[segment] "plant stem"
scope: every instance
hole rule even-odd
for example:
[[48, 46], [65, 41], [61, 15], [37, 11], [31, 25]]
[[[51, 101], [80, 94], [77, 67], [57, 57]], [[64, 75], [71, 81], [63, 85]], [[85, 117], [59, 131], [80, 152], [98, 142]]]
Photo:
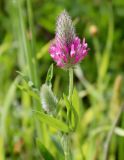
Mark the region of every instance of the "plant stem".
[[67, 145], [65, 153], [65, 160], [70, 160], [71, 159], [70, 156], [70, 150], [69, 141], [69, 137], [67, 135], [67, 139], [66, 144]]
[[31, 0], [27, 0], [27, 8], [28, 14], [29, 28], [31, 35], [31, 44], [32, 56], [33, 62], [32, 60], [34, 71], [34, 82], [35, 86], [39, 89], [39, 83], [38, 74], [37, 71], [38, 73], [37, 67], [38, 69], [38, 66], [36, 58], [36, 49], [35, 45], [36, 47], [35, 34], [33, 20], [33, 16], [32, 9]]
[[[31, 40], [30, 42], [26, 35], [26, 26], [23, 15], [23, 1], [19, 0], [17, 2], [17, 5], [18, 11], [20, 26], [20, 30], [22, 37], [22, 43], [24, 51], [24, 56], [25, 54], [28, 69], [28, 73], [29, 79], [33, 82], [35, 86], [39, 89], [39, 81], [37, 72], [38, 70], [36, 58], [35, 39], [33, 27], [33, 22], [32, 18], [33, 18], [31, 5], [31, 1], [29, 0], [27, 0], [28, 15], [28, 19], [30, 31], [32, 36]], [[37, 133], [40, 138], [40, 139], [44, 140], [47, 138], [45, 138], [46, 136], [44, 130], [44, 125], [39, 125], [41, 124], [37, 121], [35, 121], [35, 122]], [[33, 103], [32, 105], [35, 110], [37, 106], [37, 110], [41, 110], [40, 102], [39, 104], [33, 97]]]
[[71, 67], [69, 70], [69, 95], [68, 98], [70, 102], [71, 100], [71, 99], [73, 91], [73, 69]]
[[[63, 137], [63, 145], [65, 157], [65, 160], [71, 160], [70, 149], [70, 138], [69, 134], [67, 135], [68, 134], [64, 134]], [[71, 100], [73, 92], [73, 70], [71, 67], [69, 70], [69, 93], [68, 98], [71, 104]]]
[[64, 149], [65, 160], [71, 160], [70, 151], [70, 140], [69, 135], [65, 134], [64, 133], [62, 140], [63, 149]]
[[108, 160], [108, 156], [110, 147], [110, 143], [114, 132], [114, 130], [117, 125], [121, 115], [124, 110], [124, 105], [121, 106], [116, 118], [115, 119], [109, 132], [104, 146], [104, 155], [103, 160]]
[[114, 21], [113, 12], [112, 5], [113, 4], [109, 3], [108, 8], [109, 12], [108, 19], [108, 34], [106, 44], [105, 50], [103, 51], [103, 55], [100, 63], [101, 63], [99, 67], [98, 74], [99, 74], [98, 79], [98, 84], [100, 87], [101, 82], [105, 80], [104, 79], [108, 69], [111, 55], [112, 51], [111, 53], [113, 43], [114, 27]]
[[32, 61], [32, 57], [31, 53], [29, 49], [29, 45], [27, 40], [26, 37], [26, 33], [24, 23], [22, 9], [22, 4], [20, 0], [18, 2], [17, 0], [18, 11], [19, 13], [20, 25], [22, 36], [23, 43], [25, 55], [27, 60], [28, 71], [30, 79], [33, 81], [34, 77], [33, 68]]
[[[30, 34], [31, 32], [31, 40], [29, 44], [30, 44], [30, 47], [32, 58], [33, 71], [34, 77], [33, 81], [35, 86], [39, 89], [40, 89], [40, 84], [38, 76], [38, 63], [36, 57], [36, 42], [35, 35], [34, 26], [33, 19], [32, 4], [31, 0], [26, 0], [27, 4], [28, 19]], [[37, 133], [40, 138], [45, 143], [43, 144], [47, 144], [48, 142], [48, 136], [49, 135], [45, 134], [46, 130], [46, 127], [43, 123], [42, 125], [38, 122], [36, 120], [36, 123]], [[42, 110], [41, 106], [38, 102], [33, 99], [33, 103], [34, 109], [37, 105], [37, 109], [39, 110]]]

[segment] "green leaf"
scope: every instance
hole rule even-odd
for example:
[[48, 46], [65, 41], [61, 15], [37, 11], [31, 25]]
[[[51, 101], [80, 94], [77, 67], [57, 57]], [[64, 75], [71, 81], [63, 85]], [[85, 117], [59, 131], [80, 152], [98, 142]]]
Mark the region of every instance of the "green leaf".
[[45, 160], [55, 160], [53, 156], [48, 150], [42, 143], [38, 138], [36, 141], [38, 147], [40, 151], [40, 152]]
[[47, 73], [46, 82], [45, 83], [49, 86], [51, 87], [52, 86], [51, 82], [53, 75], [53, 65], [52, 63]]
[[66, 95], [64, 93], [63, 95], [65, 104], [67, 108], [67, 110], [71, 110], [69, 109], [71, 108], [70, 103]]
[[69, 116], [71, 123], [71, 127], [73, 131], [75, 131], [77, 127], [78, 121], [78, 115], [75, 109], [74, 108], [73, 106]]
[[[52, 137], [51, 135], [51, 140], [54, 145], [56, 148], [58, 152], [62, 159], [63, 159], [64, 159], [64, 154], [63, 149], [61, 144], [58, 140], [56, 136], [57, 135], [53, 135]], [[62, 157], [63, 157], [63, 158], [62, 158]]]
[[27, 84], [29, 88], [30, 87], [33, 91], [34, 90], [38, 92], [38, 90], [35, 86], [33, 82], [29, 79], [29, 77], [25, 75], [21, 72], [20, 71], [16, 71], [22, 78]]
[[28, 76], [24, 75], [22, 72], [18, 71], [16, 71], [27, 83], [29, 80]]
[[36, 118], [37, 118], [43, 123], [45, 123], [49, 125], [50, 126], [54, 127], [59, 130], [67, 133], [68, 131], [69, 133], [69, 129], [67, 125], [63, 122], [59, 120], [44, 113], [39, 111], [35, 111], [34, 109], [34, 112], [36, 116]]
[[20, 86], [20, 84], [17, 85], [19, 89], [24, 91], [28, 93], [31, 97], [35, 98], [40, 104], [41, 102], [40, 101], [39, 90], [36, 88], [31, 80], [28, 80], [30, 79], [21, 72], [19, 71], [15, 71], [22, 77], [23, 81], [23, 82]]
[[79, 117], [81, 112], [80, 107], [80, 98], [78, 93], [76, 89], [77, 88], [74, 88], [72, 96], [72, 104], [74, 107], [78, 115]]
[[21, 85], [17, 85], [20, 90], [27, 92], [30, 96], [34, 98], [39, 102], [40, 102], [40, 97], [36, 90], [35, 91], [32, 87], [31, 89], [27, 83], [26, 81], [25, 83], [24, 83]]
[[108, 22], [108, 33], [107, 37], [106, 46], [102, 56], [101, 63], [99, 67], [99, 72], [98, 70], [99, 74], [98, 79], [100, 81], [104, 80], [105, 75], [106, 77], [106, 73], [107, 71], [109, 66], [110, 58], [112, 51], [111, 53], [113, 41], [114, 31], [114, 21], [112, 8], [113, 7], [109, 6]]
[[15, 96], [16, 91], [17, 87], [17, 83], [18, 84], [20, 79], [18, 78], [20, 77], [16, 77], [12, 84], [11, 84], [9, 89], [8, 90], [7, 94], [6, 94], [3, 106], [1, 118], [0, 116], [1, 119], [0, 120], [1, 123], [0, 128], [0, 134], [2, 134], [5, 139], [7, 135], [6, 136], [7, 131], [6, 133], [6, 127], [7, 119], [9, 111], [10, 108], [12, 103]]
[[75, 130], [77, 126], [78, 116], [78, 115], [72, 104], [70, 103], [66, 95], [63, 95], [66, 107], [67, 107], [67, 121], [69, 125], [69, 127], [73, 132]]

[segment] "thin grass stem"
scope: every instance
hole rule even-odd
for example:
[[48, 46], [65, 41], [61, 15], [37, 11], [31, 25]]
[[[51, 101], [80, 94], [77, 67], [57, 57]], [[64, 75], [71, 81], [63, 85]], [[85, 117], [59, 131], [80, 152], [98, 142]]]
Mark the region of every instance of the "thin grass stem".
[[109, 151], [110, 145], [111, 140], [114, 132], [114, 130], [117, 125], [121, 115], [124, 110], [124, 105], [122, 105], [117, 115], [116, 119], [115, 119], [109, 132], [104, 146], [104, 155], [103, 160], [108, 160]]

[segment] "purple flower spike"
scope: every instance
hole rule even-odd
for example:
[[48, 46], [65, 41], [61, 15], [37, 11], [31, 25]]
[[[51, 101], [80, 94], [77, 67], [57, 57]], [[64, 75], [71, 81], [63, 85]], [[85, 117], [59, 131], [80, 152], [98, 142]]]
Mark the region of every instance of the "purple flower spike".
[[54, 61], [56, 62], [59, 67], [67, 69], [74, 66], [74, 65], [78, 63], [82, 60], [83, 60], [86, 55], [87, 55], [89, 50], [88, 45], [85, 41], [85, 37], [81, 43], [81, 40], [76, 36], [74, 27], [72, 23], [72, 21], [70, 17], [66, 11], [63, 11], [58, 18], [57, 22], [56, 33], [55, 39], [53, 43], [52, 43], [50, 47], [49, 52]]

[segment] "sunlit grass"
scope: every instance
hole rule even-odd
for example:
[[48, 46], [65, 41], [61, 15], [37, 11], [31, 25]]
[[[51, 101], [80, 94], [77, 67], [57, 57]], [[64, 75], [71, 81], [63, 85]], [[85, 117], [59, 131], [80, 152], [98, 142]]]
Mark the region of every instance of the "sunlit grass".
[[[68, 95], [68, 72], [60, 69], [54, 65], [53, 70], [49, 69], [51, 61], [48, 51], [50, 43], [54, 36], [55, 21], [61, 10], [67, 9], [74, 20], [77, 32], [80, 36], [85, 35], [89, 44], [90, 49], [89, 54], [83, 62], [74, 68], [74, 90], [72, 96], [72, 103], [75, 111], [77, 112], [78, 118], [75, 132], [73, 126], [69, 135], [70, 140], [71, 160], [123, 160], [124, 154], [124, 125], [123, 100], [124, 91], [123, 76], [123, 31], [121, 26], [123, 14], [117, 12], [118, 6], [116, 3], [98, 2], [74, 2], [68, 1], [58, 2], [34, 0], [11, 0], [9, 1], [0, 1], [3, 6], [0, 11], [1, 32], [0, 41], [0, 122], [0, 160], [11, 159], [23, 159], [32, 160], [36, 159], [55, 160], [64, 160], [64, 155], [62, 138], [62, 133], [67, 133], [70, 129], [65, 121], [66, 117], [66, 110], [68, 113], [68, 100], [65, 95]], [[50, 116], [43, 111], [39, 94], [41, 86], [48, 81], [51, 83], [54, 93], [58, 99], [59, 110], [56, 111], [57, 115]], [[90, 34], [89, 29], [92, 24], [95, 25], [98, 31], [96, 34]], [[64, 137], [64, 143], [67, 137]]]

